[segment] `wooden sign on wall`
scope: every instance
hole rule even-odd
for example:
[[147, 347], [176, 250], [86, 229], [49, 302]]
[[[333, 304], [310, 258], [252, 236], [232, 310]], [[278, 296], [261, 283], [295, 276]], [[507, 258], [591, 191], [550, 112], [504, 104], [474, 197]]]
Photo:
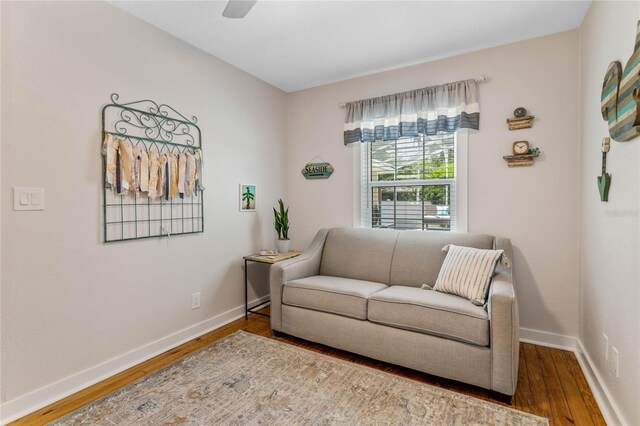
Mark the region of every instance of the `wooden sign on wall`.
[[619, 61], [615, 61], [610, 64], [605, 75], [601, 95], [601, 110], [603, 118], [608, 121], [609, 131], [611, 138], [619, 142], [629, 141], [640, 134], [640, 22], [639, 20], [636, 35], [635, 48], [624, 69]]
[[327, 162], [320, 162], [318, 163], [307, 163], [301, 172], [306, 179], [326, 179], [330, 177], [334, 170], [332, 166]]

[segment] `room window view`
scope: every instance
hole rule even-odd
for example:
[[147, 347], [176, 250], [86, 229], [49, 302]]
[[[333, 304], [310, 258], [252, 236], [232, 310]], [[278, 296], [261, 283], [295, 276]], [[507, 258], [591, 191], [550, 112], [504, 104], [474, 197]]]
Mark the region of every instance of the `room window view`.
[[421, 136], [401, 138], [393, 141], [379, 141], [367, 144], [363, 148], [361, 170], [364, 170], [362, 181], [362, 225], [375, 228], [436, 230], [447, 231], [455, 228], [456, 196], [456, 154], [454, 133], [433, 136]]
[[0, 193], [0, 426], [151, 425], [219, 425], [640, 426], [640, 100], [640, 1], [545, 0], [465, 1], [292, 0], [0, 1]]

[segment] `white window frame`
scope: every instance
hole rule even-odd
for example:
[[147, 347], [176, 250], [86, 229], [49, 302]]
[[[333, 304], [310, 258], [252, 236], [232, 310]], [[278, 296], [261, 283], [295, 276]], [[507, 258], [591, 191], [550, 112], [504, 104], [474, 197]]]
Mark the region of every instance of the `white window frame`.
[[[455, 221], [452, 221], [451, 228], [451, 232], [468, 232], [468, 140], [469, 136], [467, 130], [459, 130], [454, 133], [454, 147], [456, 160], [455, 183], [456, 187], [454, 192], [456, 209], [455, 214]], [[353, 154], [353, 227], [363, 227], [362, 218], [362, 172], [361, 168], [362, 160], [361, 156], [365, 154], [365, 148], [364, 144], [352, 144]], [[422, 182], [414, 182], [401, 181], [397, 182], [388, 182], [384, 186], [405, 186], [409, 184], [416, 184]], [[425, 181], [425, 183], [434, 183], [434, 181]]]

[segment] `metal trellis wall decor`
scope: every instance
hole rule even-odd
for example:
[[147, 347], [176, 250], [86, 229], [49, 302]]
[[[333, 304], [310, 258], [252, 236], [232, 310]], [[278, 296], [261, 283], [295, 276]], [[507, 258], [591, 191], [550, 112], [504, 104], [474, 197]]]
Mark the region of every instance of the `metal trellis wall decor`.
[[149, 100], [122, 103], [118, 103], [119, 95], [114, 93], [109, 104], [105, 105], [102, 110], [103, 162], [103, 225], [104, 241], [109, 242], [200, 233], [204, 232], [204, 213], [202, 175], [202, 149], [201, 132], [196, 117], [187, 118], [170, 106]]

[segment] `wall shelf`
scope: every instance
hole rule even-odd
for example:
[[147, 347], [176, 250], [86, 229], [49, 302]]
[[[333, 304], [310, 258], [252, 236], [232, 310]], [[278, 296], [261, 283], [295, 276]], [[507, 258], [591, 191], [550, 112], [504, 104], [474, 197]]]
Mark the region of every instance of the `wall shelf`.
[[514, 118], [508, 118], [507, 121], [510, 130], [516, 130], [528, 128], [531, 128], [533, 124], [534, 116], [524, 116], [526, 117]]
[[509, 155], [503, 156], [503, 159], [507, 161], [509, 167], [514, 167], [531, 166], [534, 162], [534, 158], [539, 157], [539, 154], [522, 154], [518, 155]]

